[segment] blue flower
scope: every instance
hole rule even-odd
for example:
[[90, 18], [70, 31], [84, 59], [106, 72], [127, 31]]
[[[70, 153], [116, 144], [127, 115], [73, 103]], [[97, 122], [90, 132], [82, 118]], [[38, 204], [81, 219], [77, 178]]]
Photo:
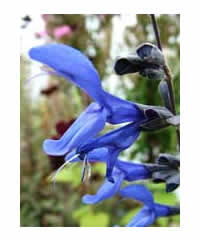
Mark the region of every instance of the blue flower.
[[[96, 102], [91, 103], [88, 107], [71, 126], [59, 140], [55, 140], [49, 139], [44, 141], [43, 148], [46, 154], [54, 156], [63, 156], [74, 149], [78, 149], [83, 152], [87, 153], [93, 149], [101, 147], [107, 147], [109, 152], [109, 158], [107, 161], [107, 171], [106, 176], [112, 181], [111, 175], [117, 157], [121, 151], [129, 147], [137, 138], [141, 130], [150, 131], [169, 126], [167, 120], [174, 115], [167, 109], [163, 107], [151, 106], [137, 104], [123, 100], [108, 93], [103, 90], [98, 73], [88, 58], [78, 50], [63, 44], [48, 44], [33, 48], [28, 52], [31, 58], [49, 66], [54, 70], [56, 74], [69, 80], [78, 86], [90, 95]], [[94, 140], [92, 140], [104, 127], [106, 122], [113, 124], [117, 124], [127, 122], [131, 122], [133, 123], [120, 129], [107, 134]], [[81, 146], [86, 143], [83, 148]]]
[[156, 220], [157, 218], [162, 217], [175, 215], [180, 213], [180, 208], [176, 206], [169, 206], [156, 203], [154, 201], [152, 194], [145, 186], [141, 185], [129, 185], [121, 190], [120, 193], [121, 196], [127, 198], [131, 198], [138, 201], [143, 203], [145, 205], [144, 206], [136, 215], [126, 226], [127, 227], [146, 227], [153, 224]]
[[[144, 127], [151, 130], [151, 126], [155, 127], [157, 123], [155, 124], [154, 125], [154, 120], [161, 119], [162, 122], [162, 118], [154, 118], [154, 114], [153, 116], [152, 113], [156, 113], [157, 115], [157, 112], [153, 112], [148, 109], [148, 114], [146, 119], [142, 121], [135, 123], [131, 123], [125, 126], [101, 136], [94, 139], [90, 140], [85, 143], [84, 143], [77, 149], [77, 153], [82, 154], [87, 154], [91, 151], [95, 149], [102, 148], [107, 148], [108, 152], [107, 159], [106, 158], [107, 167], [106, 176], [109, 181], [114, 182], [114, 180], [112, 177], [112, 172], [119, 154], [124, 150], [128, 148], [135, 142], [139, 135], [141, 130], [141, 126], [143, 129]], [[151, 122], [153, 122], [152, 126]]]
[[60, 156], [64, 155], [68, 152], [77, 147], [83, 142], [95, 136], [104, 128], [105, 122], [108, 122], [112, 124], [117, 124], [125, 122], [137, 122], [143, 120], [145, 117], [143, 113], [136, 104], [126, 101], [111, 95], [103, 90], [98, 73], [88, 58], [78, 50], [63, 44], [49, 44], [33, 48], [28, 52], [31, 58], [49, 66], [54, 70], [57, 75], [69, 80], [89, 94], [96, 102], [89, 105], [89, 106], [81, 115], [62, 137], [60, 140], [45, 140], [43, 147], [45, 152], [49, 155]]

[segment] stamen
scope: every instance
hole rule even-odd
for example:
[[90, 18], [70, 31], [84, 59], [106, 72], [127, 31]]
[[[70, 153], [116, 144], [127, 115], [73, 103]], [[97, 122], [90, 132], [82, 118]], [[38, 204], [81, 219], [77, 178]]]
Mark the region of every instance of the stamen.
[[92, 172], [91, 163], [90, 165], [89, 161], [87, 161], [87, 179], [89, 180], [91, 176], [91, 170]]
[[32, 80], [38, 77], [45, 75], [56, 75], [56, 72], [48, 70], [44, 70], [44, 72], [41, 72], [33, 76], [26, 80], [25, 84], [29, 84], [31, 80]]
[[79, 154], [77, 154], [75, 155], [64, 163], [65, 164], [61, 165], [62, 166], [57, 169], [55, 174], [52, 179], [53, 181], [54, 187], [54, 191], [55, 189], [55, 185], [56, 177], [61, 170], [67, 165], [71, 163], [73, 160], [79, 156], [81, 155]]
[[83, 182], [85, 178], [85, 174], [87, 166], [87, 155], [84, 156], [84, 157], [82, 169], [81, 178], [82, 183]]

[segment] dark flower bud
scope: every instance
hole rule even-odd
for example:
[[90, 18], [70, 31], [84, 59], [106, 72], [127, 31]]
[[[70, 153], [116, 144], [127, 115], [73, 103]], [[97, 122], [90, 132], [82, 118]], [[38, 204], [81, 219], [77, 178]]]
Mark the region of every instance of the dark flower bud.
[[[152, 175], [152, 178], [154, 183], [158, 183], [165, 182], [166, 184], [166, 192], [171, 192], [175, 190], [180, 184], [180, 174], [179, 170], [180, 162], [179, 158], [169, 154], [160, 154], [158, 158], [156, 160], [156, 166], [163, 166], [163, 168], [157, 171], [155, 170]], [[166, 167], [165, 169], [164, 166]]]
[[166, 192], [171, 192], [177, 188], [180, 184], [180, 173], [177, 173], [172, 176], [168, 178], [167, 177], [166, 184]]
[[154, 45], [149, 43], [145, 43], [141, 45], [136, 49], [136, 54], [131, 54], [125, 57], [118, 57], [115, 63], [114, 68], [115, 72], [119, 75], [121, 75], [138, 72], [139, 73], [143, 76], [147, 77], [150, 79], [161, 80], [164, 76], [163, 66], [164, 64], [164, 57], [162, 53], [157, 46]]
[[180, 167], [180, 162], [179, 158], [176, 157], [172, 155], [165, 153], [162, 154], [161, 153], [157, 159], [156, 158], [156, 163], [158, 163], [160, 165], [168, 165], [174, 168], [176, 168]]
[[170, 210], [168, 215], [171, 216], [175, 215], [180, 214], [180, 206], [170, 206]]
[[115, 63], [114, 68], [115, 72], [119, 75], [123, 75], [126, 74], [139, 72], [142, 68], [141, 69], [142, 62], [140, 58], [136, 55], [132, 54], [134, 55], [129, 55], [125, 57], [118, 57]]
[[167, 108], [158, 106], [154, 106], [138, 104], [137, 105], [143, 112], [146, 117], [147, 120], [143, 123], [140, 126], [141, 130], [146, 131], [152, 131], [157, 130], [168, 126], [171, 124], [166, 120], [168, 119], [172, 117], [173, 117], [173, 115]]
[[136, 51], [137, 55], [144, 61], [147, 63], [156, 64], [154, 65], [160, 66], [164, 65], [164, 58], [163, 54], [158, 47], [150, 43], [145, 43], [141, 45], [136, 49]]

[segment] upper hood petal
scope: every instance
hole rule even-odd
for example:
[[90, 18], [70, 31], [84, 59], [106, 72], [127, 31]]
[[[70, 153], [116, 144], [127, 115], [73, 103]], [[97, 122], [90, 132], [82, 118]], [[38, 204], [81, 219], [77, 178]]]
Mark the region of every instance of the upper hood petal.
[[29, 56], [33, 59], [47, 65], [53, 69], [56, 73], [62, 77], [66, 78], [71, 81], [82, 89], [87, 92], [89, 96], [90, 96], [97, 101], [101, 103], [103, 99], [102, 93], [102, 89], [100, 80], [99, 75], [97, 71], [90, 60], [82, 53], [78, 50], [71, 47], [63, 44], [54, 43], [52, 44], [48, 44], [32, 48], [29, 52]]

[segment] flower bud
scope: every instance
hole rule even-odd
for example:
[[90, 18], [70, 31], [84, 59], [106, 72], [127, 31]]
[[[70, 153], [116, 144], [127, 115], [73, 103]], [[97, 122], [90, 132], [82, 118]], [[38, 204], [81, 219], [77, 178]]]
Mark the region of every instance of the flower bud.
[[[160, 166], [167, 167], [162, 169], [161, 169], [158, 171], [153, 172], [152, 177], [154, 183], [166, 182], [166, 192], [171, 192], [175, 190], [180, 184], [180, 172], [179, 170], [180, 162], [179, 158], [169, 154], [160, 154], [158, 158], [156, 160], [156, 164], [158, 164]], [[168, 166], [168, 170], [167, 168]]]
[[156, 130], [169, 126], [170, 124], [171, 123], [167, 122], [167, 119], [171, 118], [173, 115], [167, 108], [158, 106], [154, 106], [138, 104], [137, 105], [143, 112], [147, 119], [145, 122], [140, 125], [141, 130], [146, 131], [152, 131]]
[[119, 75], [122, 75], [131, 73], [135, 73], [137, 72], [146, 77], [150, 79], [160, 80], [165, 77], [164, 76], [164, 72], [163, 68], [164, 62], [164, 58], [163, 54], [159, 49], [158, 47], [152, 44], [148, 43], [145, 43], [141, 45], [136, 49], [136, 54], [131, 54], [125, 57], [118, 57], [115, 63], [114, 68], [115, 72]]
[[137, 56], [138, 55], [144, 62], [154, 64], [158, 66], [163, 66], [164, 64], [164, 58], [163, 54], [158, 47], [150, 43], [145, 43], [141, 45], [136, 49]]

